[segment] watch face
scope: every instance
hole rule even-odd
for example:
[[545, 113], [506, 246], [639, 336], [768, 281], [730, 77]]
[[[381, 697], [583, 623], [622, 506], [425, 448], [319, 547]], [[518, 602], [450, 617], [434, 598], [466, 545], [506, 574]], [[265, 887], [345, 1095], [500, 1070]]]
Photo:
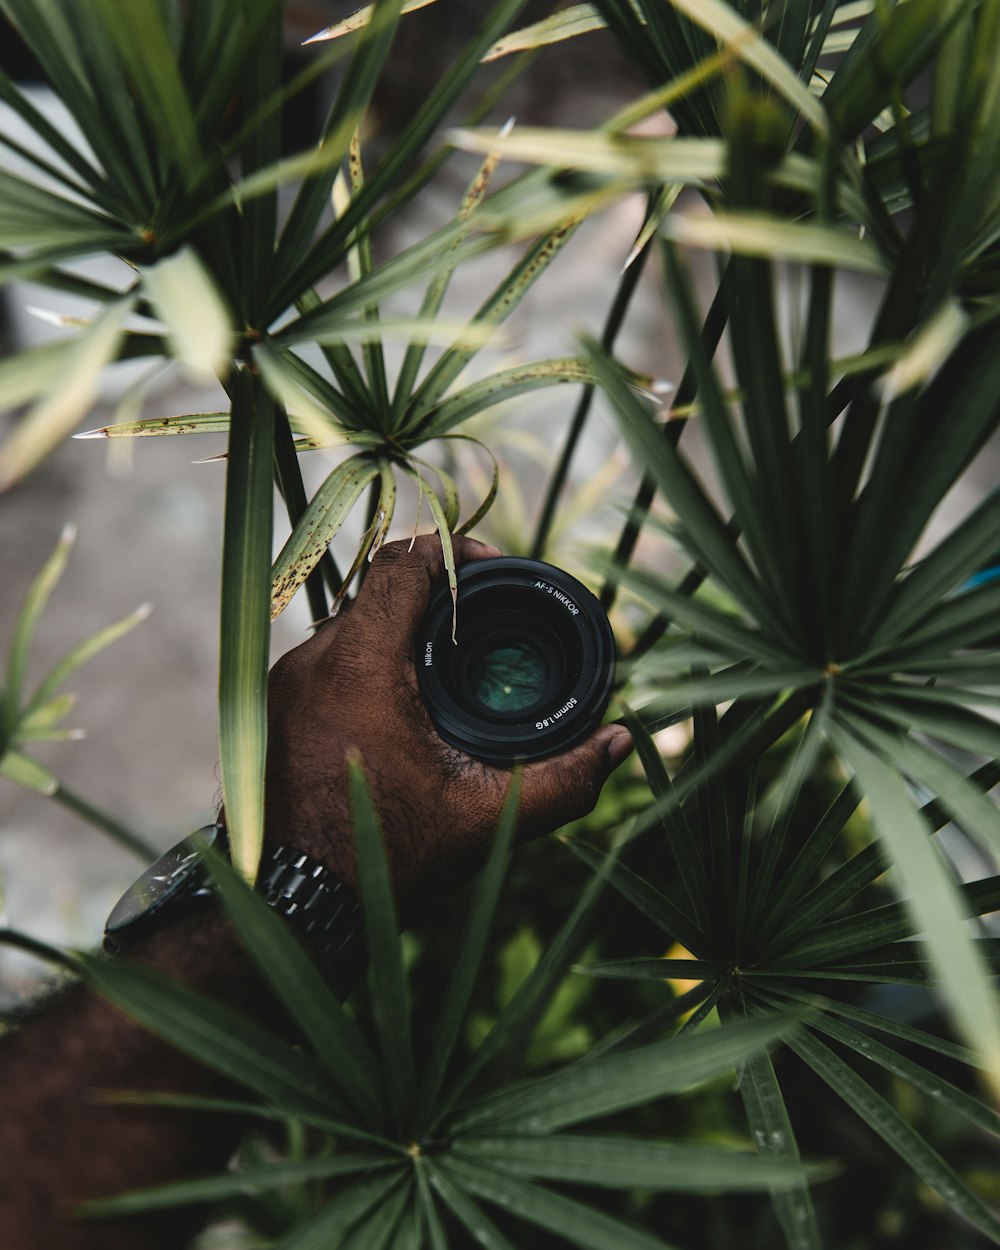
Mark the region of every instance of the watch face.
[[172, 898], [190, 884], [193, 877], [200, 876], [200, 852], [207, 847], [217, 847], [220, 839], [219, 826], [208, 826], [179, 843], [148, 868], [118, 901], [108, 918], [105, 928], [106, 934], [119, 934], [158, 911]]

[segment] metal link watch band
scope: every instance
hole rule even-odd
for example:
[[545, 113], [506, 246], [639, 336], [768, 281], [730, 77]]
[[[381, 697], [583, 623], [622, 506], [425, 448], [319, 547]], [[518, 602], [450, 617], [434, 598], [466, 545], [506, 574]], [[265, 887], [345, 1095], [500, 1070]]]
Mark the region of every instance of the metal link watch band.
[[322, 865], [304, 854], [279, 845], [265, 846], [256, 887], [270, 906], [304, 936], [315, 951], [327, 976], [337, 989], [349, 989], [362, 971], [365, 959], [364, 928], [360, 904], [350, 889]]

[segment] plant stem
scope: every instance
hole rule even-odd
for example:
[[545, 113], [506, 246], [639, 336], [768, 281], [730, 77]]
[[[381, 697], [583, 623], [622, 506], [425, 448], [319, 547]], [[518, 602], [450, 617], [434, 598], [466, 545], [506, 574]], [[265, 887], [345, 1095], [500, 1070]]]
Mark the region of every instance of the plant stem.
[[[569, 428], [560, 458], [551, 477], [537, 526], [534, 540], [530, 553], [530, 559], [541, 559], [548, 539], [560, 495], [565, 485], [571, 461], [576, 449], [591, 408], [595, 387], [594, 383], [588, 383], [583, 389]], [[613, 302], [608, 313], [601, 340], [602, 347], [610, 353], [639, 281], [652, 245], [654, 234], [621, 276]]]
[[[370, 484], [366, 509], [365, 534], [370, 536], [374, 530], [379, 511], [382, 494], [382, 482], [378, 476]], [[357, 589], [360, 590], [368, 570], [369, 560], [364, 558], [358, 567], [356, 578]], [[363, 542], [368, 542], [369, 538], [364, 538]], [[349, 588], [345, 584], [344, 591]]]
[[89, 823], [126, 849], [148, 862], [155, 860], [159, 852], [150, 844], [120, 824], [116, 820], [61, 783], [51, 797], [65, 808]]
[[[284, 500], [290, 523], [293, 529], [307, 508], [306, 496], [287, 414], [282, 407], [278, 407], [275, 417], [274, 440], [274, 459], [275, 479]], [[323, 568], [318, 564], [307, 577], [305, 586], [313, 621], [320, 621], [326, 618], [329, 612], [323, 581]], [[323, 558], [332, 562], [332, 555], [327, 551]], [[335, 565], [333, 571], [339, 582], [339, 577]]]
[[[401, 206], [414, 197], [431, 179], [445, 162], [454, 157], [454, 150], [445, 146], [437, 150], [421, 164], [407, 180], [399, 186], [371, 216], [368, 227], [370, 234], [386, 222], [392, 220]], [[535, 60], [541, 49], [529, 49], [510, 59], [507, 67], [471, 110], [461, 123], [465, 128], [479, 125], [503, 99], [510, 88]]]
[[0, 927], [0, 945], [8, 946], [28, 953], [45, 962], [58, 964], [75, 971], [77, 966], [69, 956], [65, 953], [18, 930]]
[[[672, 622], [672, 617], [664, 613], [657, 613], [648, 623], [636, 641], [628, 655], [629, 660], [634, 662], [651, 649], [667, 630]], [[690, 597], [694, 595], [708, 576], [707, 570], [701, 565], [695, 565], [687, 572], [675, 592]], [[727, 527], [735, 542], [739, 534], [735, 521], [731, 519]]]
[[[656, 485], [648, 475], [644, 475], [619, 540], [608, 576], [602, 589], [599, 601], [606, 610], [610, 609], [616, 598], [620, 571], [629, 564], [645, 519], [656, 493]], [[728, 319], [724, 292], [725, 280], [724, 276], [714, 297], [703, 328], [703, 337], [707, 354], [713, 357]], [[696, 394], [697, 384], [694, 369], [689, 363], [682, 378], [673, 406], [681, 407], [692, 402]], [[664, 437], [677, 444], [687, 421], [669, 421], [664, 428]]]

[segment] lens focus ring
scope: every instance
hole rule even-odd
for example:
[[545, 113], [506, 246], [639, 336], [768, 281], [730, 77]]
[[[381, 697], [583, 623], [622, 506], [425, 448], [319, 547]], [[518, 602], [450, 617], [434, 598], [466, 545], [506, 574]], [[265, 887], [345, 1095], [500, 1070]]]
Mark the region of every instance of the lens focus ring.
[[614, 671], [615, 645], [608, 618], [595, 597], [574, 577], [546, 563], [504, 556], [465, 565], [458, 572], [457, 646], [452, 640], [452, 598], [446, 586], [432, 600], [419, 631], [415, 658], [422, 697], [438, 732], [446, 741], [487, 762], [507, 765], [559, 753], [589, 734], [600, 722], [609, 700]]

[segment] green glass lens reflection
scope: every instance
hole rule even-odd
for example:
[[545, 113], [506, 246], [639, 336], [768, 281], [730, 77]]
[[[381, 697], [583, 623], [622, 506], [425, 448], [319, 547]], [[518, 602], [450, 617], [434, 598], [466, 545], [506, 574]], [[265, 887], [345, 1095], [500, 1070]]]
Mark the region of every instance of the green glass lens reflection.
[[535, 702], [540, 696], [545, 684], [547, 666], [541, 654], [527, 642], [518, 641], [495, 647], [483, 653], [470, 668], [469, 678], [473, 693], [482, 704], [495, 712], [516, 712]]

